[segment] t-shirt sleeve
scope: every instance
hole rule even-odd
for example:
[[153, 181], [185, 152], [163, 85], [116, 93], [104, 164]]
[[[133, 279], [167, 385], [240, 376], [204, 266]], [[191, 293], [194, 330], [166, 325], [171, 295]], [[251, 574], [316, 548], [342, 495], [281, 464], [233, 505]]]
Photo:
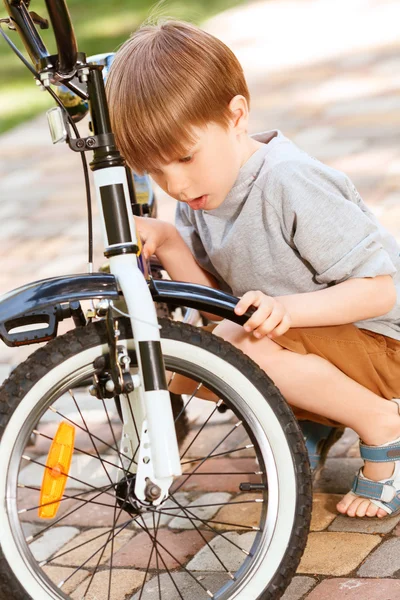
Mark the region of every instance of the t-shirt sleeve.
[[336, 284], [351, 278], [361, 278], [396, 274], [396, 269], [388, 253], [383, 247], [378, 227], [367, 213], [359, 206], [357, 196], [351, 192], [356, 189], [344, 174], [328, 167], [324, 170], [318, 166], [325, 166], [316, 161], [316, 166], [298, 163], [286, 163], [276, 168], [272, 178], [273, 193], [275, 198], [280, 196], [283, 225], [289, 240], [304, 262], [313, 270], [316, 283]]
[[175, 225], [190, 250], [196, 261], [200, 266], [215, 277], [219, 284], [220, 289], [224, 291], [231, 292], [231, 289], [221, 277], [212, 264], [196, 228], [195, 220], [191, 214], [191, 209], [179, 201], [177, 204], [175, 215]]

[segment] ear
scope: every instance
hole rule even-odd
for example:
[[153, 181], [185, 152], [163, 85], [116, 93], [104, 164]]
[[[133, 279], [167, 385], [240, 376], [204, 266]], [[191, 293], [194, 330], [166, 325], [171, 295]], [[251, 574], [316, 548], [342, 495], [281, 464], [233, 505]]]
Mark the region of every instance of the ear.
[[248, 128], [249, 113], [249, 109], [247, 101], [245, 97], [241, 95], [237, 95], [232, 98], [229, 104], [229, 109], [231, 110], [232, 116], [231, 126], [236, 134], [241, 134], [246, 132]]

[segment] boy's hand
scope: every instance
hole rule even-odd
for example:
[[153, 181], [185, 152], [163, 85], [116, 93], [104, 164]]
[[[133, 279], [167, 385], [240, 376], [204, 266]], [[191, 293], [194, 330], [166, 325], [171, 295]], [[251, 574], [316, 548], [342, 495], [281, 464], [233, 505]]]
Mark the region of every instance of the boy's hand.
[[256, 338], [261, 338], [267, 335], [271, 339], [284, 334], [291, 327], [291, 320], [290, 316], [281, 302], [274, 298], [266, 295], [260, 291], [249, 291], [243, 295], [237, 304], [234, 310], [236, 314], [241, 315], [252, 305], [257, 309], [244, 325], [244, 329], [248, 332], [252, 332]]
[[175, 227], [169, 223], [153, 218], [139, 217], [135, 217], [135, 221], [138, 233], [143, 245], [143, 255], [145, 259], [149, 259], [151, 255], [156, 254], [162, 245], [170, 239], [175, 231]]

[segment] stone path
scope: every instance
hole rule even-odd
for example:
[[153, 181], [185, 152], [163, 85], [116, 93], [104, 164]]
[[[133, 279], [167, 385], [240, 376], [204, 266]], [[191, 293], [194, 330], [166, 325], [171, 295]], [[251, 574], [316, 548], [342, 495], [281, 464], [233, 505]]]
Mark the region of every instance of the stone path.
[[[398, 0], [334, 0], [271, 0], [247, 4], [209, 21], [207, 28], [231, 45], [244, 65], [252, 95], [251, 132], [279, 128], [309, 153], [350, 175], [368, 205], [400, 242], [400, 76], [400, 45], [398, 34], [400, 7]], [[0, 250], [1, 254], [0, 293], [35, 279], [84, 270], [86, 239], [85, 204], [79, 158], [64, 147], [52, 147], [43, 117], [0, 137]], [[399, 518], [354, 520], [337, 515], [334, 502], [350, 488], [354, 474], [361, 464], [354, 433], [349, 430], [332, 450], [322, 477], [315, 489], [312, 525], [307, 547], [296, 576], [284, 596], [284, 600], [320, 600], [333, 597], [345, 600], [400, 599]], [[0, 380], [33, 349], [10, 349], [3, 345], [0, 349]], [[81, 535], [82, 521], [71, 515], [60, 530], [55, 543], [59, 549]], [[110, 525], [110, 510], [97, 505], [96, 511], [83, 513], [86, 525], [100, 529]], [[139, 569], [117, 579], [128, 591], [140, 585], [143, 575]], [[65, 579], [73, 568], [67, 563], [46, 567], [53, 578]], [[172, 219], [174, 202], [159, 193], [161, 218]], [[125, 549], [140, 532], [130, 530], [119, 551], [119, 568], [125, 564]], [[96, 265], [102, 262], [101, 237], [96, 219]], [[105, 586], [101, 572], [96, 578], [93, 596]], [[85, 584], [77, 580], [72, 597], [80, 597]], [[180, 500], [190, 503], [196, 490], [189, 490]], [[207, 580], [211, 577], [206, 568], [199, 575]], [[222, 491], [199, 489], [203, 495]], [[191, 581], [186, 581], [189, 599], [192, 592]], [[27, 532], [34, 531], [33, 523], [26, 522]], [[184, 528], [177, 535], [191, 535]], [[83, 571], [79, 577], [83, 579], [88, 575]], [[66, 322], [60, 330], [71, 326]], [[143, 599], [151, 595], [149, 588]], [[175, 598], [172, 589], [168, 598]]]

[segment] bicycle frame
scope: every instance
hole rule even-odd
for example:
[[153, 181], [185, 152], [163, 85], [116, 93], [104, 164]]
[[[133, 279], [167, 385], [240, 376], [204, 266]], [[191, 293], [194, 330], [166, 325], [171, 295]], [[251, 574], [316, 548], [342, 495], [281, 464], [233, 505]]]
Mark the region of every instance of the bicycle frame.
[[[38, 71], [43, 85], [68, 83], [75, 75], [87, 84], [93, 130], [93, 135], [85, 139], [80, 139], [81, 151], [93, 150], [92, 168], [102, 226], [105, 254], [109, 258], [111, 275], [98, 273], [56, 278], [33, 283], [5, 295], [0, 301], [0, 338], [9, 345], [36, 343], [49, 340], [57, 334], [57, 322], [72, 315], [77, 325], [85, 325], [85, 318], [78, 302], [84, 299], [115, 299], [122, 293], [130, 316], [140, 376], [134, 380], [135, 392], [121, 396], [121, 405], [124, 416], [132, 413], [134, 406], [146, 416], [141, 438], [151, 447], [145, 453], [151, 457], [150, 465], [139, 460], [136, 479], [135, 492], [140, 499], [145, 500], [145, 482], [147, 478], [160, 489], [160, 495], [153, 503], [158, 504], [166, 497], [173, 478], [182, 474], [172, 412], [162, 356], [158, 322], [154, 305], [155, 300], [171, 302], [216, 313], [239, 323], [244, 323], [251, 313], [238, 317], [233, 311], [238, 300], [233, 296], [204, 286], [166, 281], [151, 281], [149, 285], [138, 265], [140, 247], [132, 211], [130, 190], [125, 163], [114, 143], [102, 75], [100, 66], [86, 62], [86, 56], [78, 51], [65, 0], [45, 0], [57, 41], [58, 55], [49, 55], [36, 29], [24, 0], [4, 0], [6, 8]], [[35, 325], [44, 321], [47, 327], [17, 334], [12, 330], [21, 325]], [[137, 437], [127, 419], [122, 436], [129, 437], [134, 448]]]

